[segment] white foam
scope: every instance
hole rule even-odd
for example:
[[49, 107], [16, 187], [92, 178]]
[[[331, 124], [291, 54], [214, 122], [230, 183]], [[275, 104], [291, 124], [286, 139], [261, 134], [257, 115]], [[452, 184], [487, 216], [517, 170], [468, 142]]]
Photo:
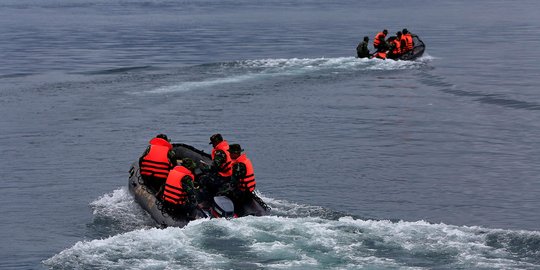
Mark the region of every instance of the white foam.
[[272, 207], [272, 212], [274, 215], [294, 217], [297, 216], [301, 216], [305, 217], [310, 216], [320, 216], [322, 213], [328, 211], [322, 207], [318, 206], [314, 206], [295, 203], [284, 200], [280, 200], [272, 198], [266, 197], [264, 195], [260, 195], [261, 198]]
[[186, 92], [202, 88], [207, 88], [215, 86], [224, 84], [235, 83], [248, 80], [253, 78], [258, 75], [245, 74], [247, 75], [240, 75], [228, 77], [212, 79], [196, 82], [182, 82], [178, 84], [170, 86], [166, 86], [147, 91], [143, 92], [150, 94], [163, 94], [177, 92]]
[[239, 61], [223, 66], [219, 67], [221, 73], [219, 78], [212, 77], [199, 81], [185, 81], [179, 82], [173, 85], [165, 86], [143, 92], [143, 94], [162, 94], [191, 91], [199, 89], [205, 89], [224, 84], [231, 84], [260, 79], [272, 76], [295, 76], [320, 72], [327, 74], [331, 73], [354, 72], [362, 70], [389, 70], [410, 69], [417, 68], [427, 62], [430, 57], [423, 57], [416, 61], [399, 61], [375, 59], [361, 59], [353, 57], [348, 57], [326, 58], [320, 58], [260, 59]]
[[108, 220], [117, 223], [125, 229], [132, 229], [144, 227], [154, 223], [150, 216], [135, 202], [126, 187], [123, 187], [115, 190], [111, 193], [105, 194], [90, 204], [93, 210], [94, 219], [103, 220]]
[[134, 231], [104, 239], [78, 242], [72, 247], [63, 251], [44, 262], [45, 265], [51, 266], [55, 265], [64, 268], [92, 268], [109, 269], [113, 268], [130, 269], [166, 268], [179, 269], [188, 269], [193, 265], [200, 267], [208, 267], [216, 263], [220, 263], [228, 261], [222, 256], [204, 251], [192, 244], [190, 237], [186, 236], [183, 229], [175, 228], [169, 228], [162, 230], [153, 228]]
[[351, 217], [343, 217], [336, 220], [330, 220], [318, 217], [299, 217], [265, 216], [263, 217], [247, 217], [229, 220], [223, 219], [197, 220], [190, 223], [185, 228], [150, 229], [141, 229], [104, 239], [79, 242], [44, 262], [47, 266], [60, 266], [64, 268], [132, 268], [199, 269], [217, 268], [224, 269], [236, 268], [241, 264], [243, 268], [264, 267], [281, 269], [293, 267], [320, 269], [332, 268], [341, 269], [351, 267], [417, 269], [407, 263], [411, 260], [430, 262], [435, 257], [441, 257], [452, 264], [444, 267], [469, 268], [530, 268], [533, 264], [519, 261], [504, 248], [496, 248], [487, 244], [486, 235], [490, 233], [500, 233], [496, 230], [441, 224], [431, 224], [425, 221], [409, 222], [398, 222], [355, 219]]
[[[272, 216], [239, 218], [230, 220], [222, 219], [204, 219], [191, 222], [184, 228], [157, 229], [148, 227], [142, 220], [153, 222], [134, 202], [126, 188], [121, 188], [92, 202], [95, 216], [119, 221], [123, 224], [134, 224], [137, 229], [107, 238], [80, 242], [43, 262], [48, 266], [60, 268], [128, 268], [193, 269], [268, 268], [285, 269], [289, 268], [342, 269], [362, 267], [377, 268], [420, 269], [408, 263], [412, 261], [435, 262], [434, 267], [438, 266], [435, 258], [441, 257], [445, 268], [494, 268], [517, 269], [539, 267], [532, 262], [520, 261], [511, 251], [514, 240], [521, 239], [526, 243], [539, 237], [540, 232], [496, 230], [476, 227], [456, 226], [444, 224], [432, 224], [424, 221], [410, 222], [393, 222], [386, 220], [364, 220], [351, 217], [342, 217], [336, 220], [322, 218], [329, 211], [319, 207], [292, 203], [259, 195], [272, 207]], [[239, 254], [240, 249], [242, 254], [249, 254], [249, 260]], [[490, 244], [497, 240], [497, 245]]]

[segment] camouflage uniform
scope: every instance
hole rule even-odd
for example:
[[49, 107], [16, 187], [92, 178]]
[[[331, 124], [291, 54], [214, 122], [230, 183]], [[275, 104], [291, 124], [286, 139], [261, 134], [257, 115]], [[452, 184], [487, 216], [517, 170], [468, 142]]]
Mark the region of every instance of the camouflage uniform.
[[220, 150], [216, 150], [214, 155], [213, 164], [213, 168], [217, 171], [219, 171], [219, 169], [222, 165], [226, 163], [227, 157], [226, 159], [226, 154], [224, 151]]
[[360, 58], [366, 58], [371, 56], [368, 47], [368, 41], [363, 41], [357, 46], [356, 51], [357, 49], [357, 57]]

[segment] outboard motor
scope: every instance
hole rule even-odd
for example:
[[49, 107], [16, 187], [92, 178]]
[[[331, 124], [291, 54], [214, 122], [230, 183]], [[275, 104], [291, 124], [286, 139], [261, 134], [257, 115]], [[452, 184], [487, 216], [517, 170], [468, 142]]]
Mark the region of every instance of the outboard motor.
[[225, 196], [218, 196], [214, 197], [214, 204], [211, 211], [213, 216], [217, 218], [221, 217], [230, 218], [237, 217], [234, 213], [234, 206], [233, 202], [227, 197]]

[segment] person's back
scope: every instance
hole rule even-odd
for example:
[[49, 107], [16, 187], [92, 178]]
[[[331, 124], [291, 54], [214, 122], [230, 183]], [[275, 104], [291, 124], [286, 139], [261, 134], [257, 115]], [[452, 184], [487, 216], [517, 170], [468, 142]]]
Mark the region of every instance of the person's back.
[[391, 41], [387, 42], [391, 44], [391, 46], [390, 55], [387, 57], [395, 59], [401, 55], [401, 41], [402, 33], [397, 31], [395, 39], [393, 36], [391, 39]]
[[369, 49], [368, 50], [369, 39], [366, 35], [363, 40], [357, 47], [357, 57], [360, 58], [369, 58], [371, 55]]
[[173, 160], [174, 152], [172, 151], [172, 147], [166, 135], [160, 134], [150, 140], [149, 145], [141, 157], [139, 161], [141, 177], [142, 177], [145, 184], [152, 192], [156, 193], [161, 187], [167, 178], [169, 171], [175, 164]]
[[404, 41], [403, 52], [407, 52], [413, 50], [414, 46], [414, 44], [412, 36], [410, 32], [405, 28], [402, 31], [403, 34], [402, 39]]
[[388, 31], [389, 30], [385, 29], [381, 32], [377, 33], [373, 41], [373, 45], [375, 49], [380, 50], [384, 50], [386, 46], [386, 42], [385, 39], [388, 32]]
[[166, 211], [176, 217], [190, 217], [197, 203], [196, 198], [195, 189], [193, 184], [195, 177], [193, 173], [196, 167], [196, 165], [194, 161], [188, 158], [184, 158], [181, 165], [174, 167], [170, 172], [167, 178], [162, 192], [160, 198]]

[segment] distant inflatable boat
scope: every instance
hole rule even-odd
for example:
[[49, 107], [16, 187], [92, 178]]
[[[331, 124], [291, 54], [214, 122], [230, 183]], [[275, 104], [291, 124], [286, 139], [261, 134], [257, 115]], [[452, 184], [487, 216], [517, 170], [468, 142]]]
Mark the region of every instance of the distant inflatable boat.
[[[145, 186], [140, 173], [139, 162], [135, 161], [132, 165], [129, 171], [129, 183], [128, 181], [129, 190], [137, 203], [155, 220], [160, 227], [166, 227], [170, 226], [177, 227], [183, 227], [193, 220], [203, 218], [216, 218], [223, 217], [227, 218], [249, 216], [249, 215], [258, 216], [269, 215], [270, 209], [259, 196], [255, 195], [252, 199], [239, 206], [235, 207], [230, 199], [224, 196], [216, 196], [209, 201], [200, 202], [194, 211], [189, 215], [183, 215], [179, 217], [171, 214], [163, 207], [161, 201]], [[183, 144], [172, 144], [176, 159], [190, 158], [196, 162], [199, 168], [201, 167], [201, 163], [211, 164], [211, 159], [210, 155], [189, 145]], [[200, 173], [200, 169], [196, 171]]]
[[[416, 35], [412, 34], [413, 42], [414, 45], [412, 50], [400, 55], [392, 55], [392, 54], [388, 52], [385, 57], [389, 59], [395, 60], [410, 61], [414, 60], [422, 56], [423, 55], [426, 48], [425, 43]], [[369, 56], [359, 57], [362, 58], [367, 58], [371, 59], [376, 57], [374, 56], [378, 53], [377, 52]], [[390, 36], [387, 41], [390, 42], [394, 41], [396, 38], [396, 36]]]
[[[392, 57], [390, 56], [388, 57], [389, 59], [406, 61], [411, 61], [416, 59], [422, 56], [423, 55], [426, 48], [425, 43], [416, 35], [412, 34], [413, 42], [414, 46], [412, 50], [400, 55], [396, 57]], [[387, 40], [391, 41], [397, 37], [393, 36]]]

